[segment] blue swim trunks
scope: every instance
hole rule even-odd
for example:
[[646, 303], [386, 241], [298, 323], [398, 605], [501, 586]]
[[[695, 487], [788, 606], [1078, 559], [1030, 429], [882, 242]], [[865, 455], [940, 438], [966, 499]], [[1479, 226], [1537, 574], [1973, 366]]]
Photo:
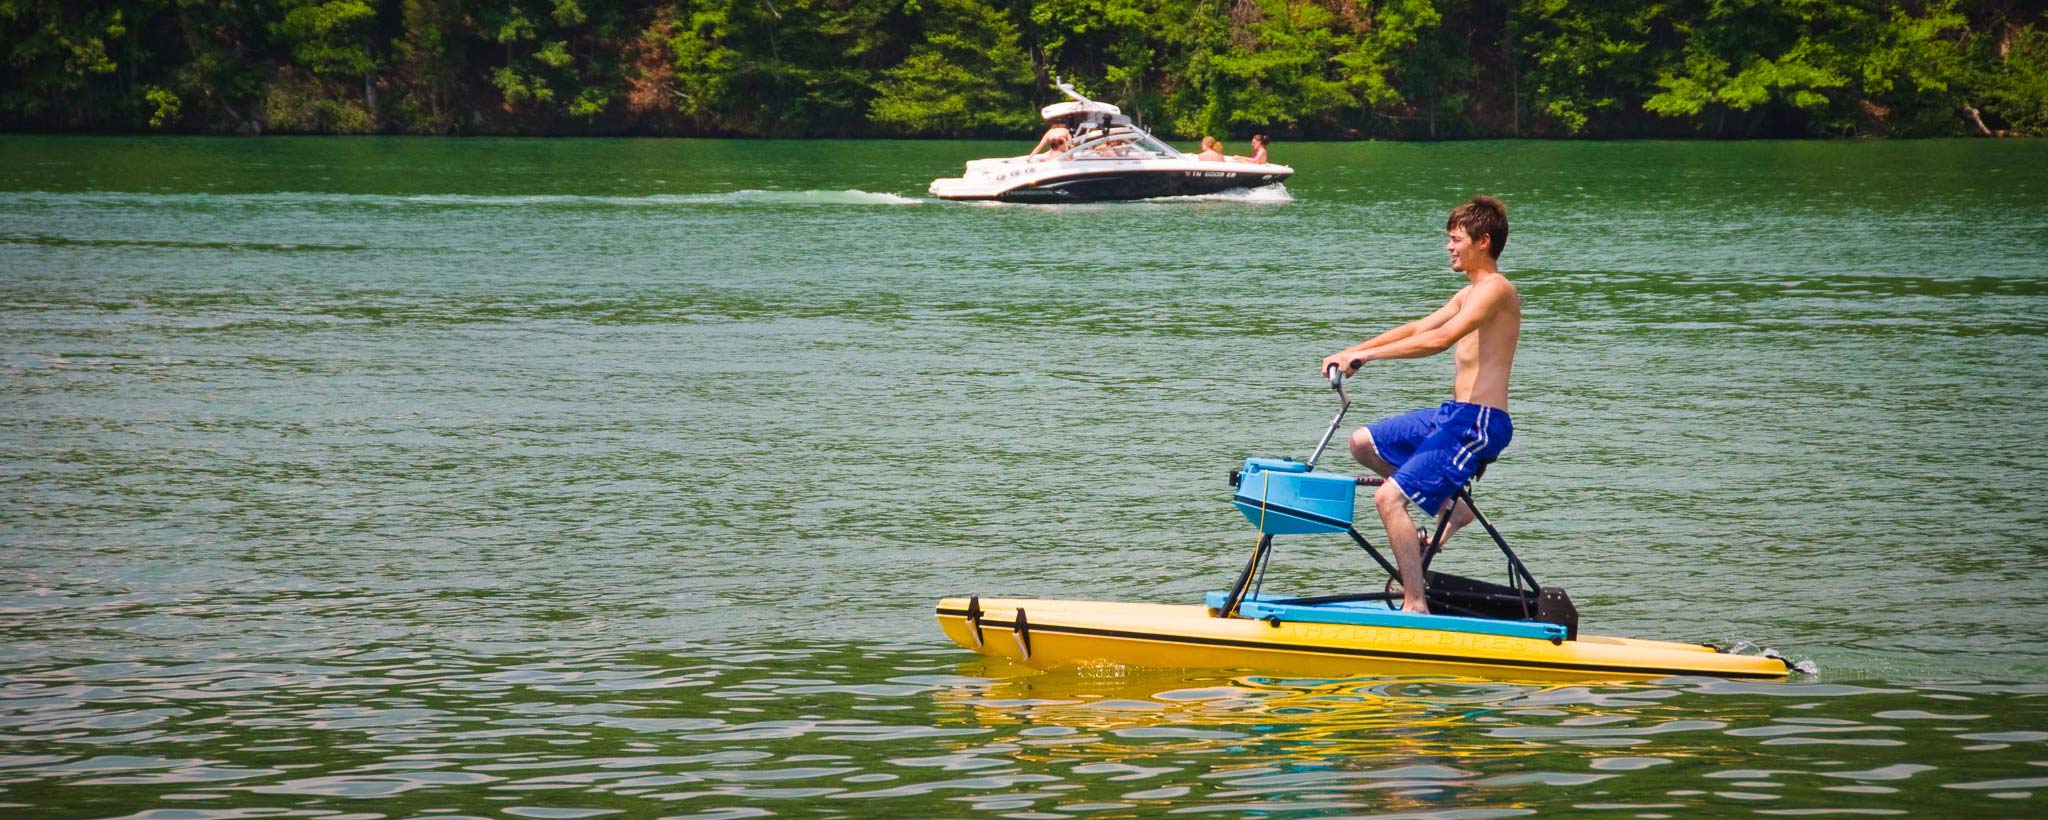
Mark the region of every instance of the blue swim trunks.
[[1391, 479], [1428, 515], [1439, 515], [1445, 503], [1470, 481], [1480, 467], [1503, 451], [1512, 439], [1513, 425], [1507, 412], [1490, 406], [1449, 400], [1436, 409], [1427, 408], [1377, 421], [1367, 426], [1379, 456], [1397, 469]]

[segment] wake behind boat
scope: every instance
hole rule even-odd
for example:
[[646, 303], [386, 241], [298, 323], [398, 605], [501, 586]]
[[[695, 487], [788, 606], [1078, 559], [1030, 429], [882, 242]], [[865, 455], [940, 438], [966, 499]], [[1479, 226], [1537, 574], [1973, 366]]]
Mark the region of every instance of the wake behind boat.
[[1067, 147], [1044, 158], [1025, 156], [971, 160], [962, 177], [934, 179], [928, 190], [941, 199], [1045, 203], [1079, 202], [1204, 195], [1275, 184], [1293, 175], [1291, 166], [1240, 161], [1211, 161], [1184, 154], [1131, 122], [1117, 106], [1087, 99], [1065, 82], [1056, 86], [1072, 100], [1047, 106], [1040, 112], [1047, 123], [1067, 127], [1073, 136]]
[[1689, 675], [1769, 679], [1785, 678], [1793, 667], [1777, 653], [1738, 654], [1707, 645], [1579, 634], [1577, 610], [1563, 589], [1539, 584], [1498, 530], [1473, 505], [1469, 486], [1457, 492], [1507, 559], [1507, 583], [1493, 583], [1428, 569], [1445, 536], [1450, 514], [1448, 505], [1423, 553], [1425, 596], [1431, 615], [1391, 609], [1402, 597], [1391, 585], [1379, 592], [1297, 597], [1267, 594], [1261, 590], [1275, 535], [1346, 534], [1395, 580], [1398, 569], [1352, 525], [1357, 486], [1379, 486], [1385, 479], [1319, 471], [1314, 467], [1351, 404], [1334, 366], [1328, 374], [1341, 406], [1308, 462], [1253, 457], [1231, 473], [1232, 502], [1261, 533], [1252, 555], [1229, 590], [1209, 592], [1200, 605], [964, 597], [941, 599], [935, 612], [944, 634], [965, 648], [1043, 669], [1115, 665], [1137, 667], [1255, 669], [1323, 676], [1378, 674], [1445, 674], [1523, 680], [1607, 680]]

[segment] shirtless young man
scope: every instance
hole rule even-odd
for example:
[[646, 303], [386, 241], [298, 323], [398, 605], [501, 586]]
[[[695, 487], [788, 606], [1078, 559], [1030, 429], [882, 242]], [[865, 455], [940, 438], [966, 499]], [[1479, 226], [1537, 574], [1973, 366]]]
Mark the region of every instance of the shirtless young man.
[[[1492, 197], [1477, 196], [1452, 211], [1446, 225], [1451, 269], [1465, 274], [1469, 281], [1442, 308], [1323, 359], [1321, 373], [1334, 364], [1347, 376], [1368, 361], [1428, 357], [1455, 346], [1454, 401], [1378, 421], [1354, 431], [1349, 451], [1363, 465], [1389, 479], [1373, 496], [1395, 556], [1402, 586], [1404, 612], [1426, 613], [1421, 536], [1406, 507], [1411, 500], [1432, 516], [1438, 515], [1483, 464], [1497, 456], [1510, 442], [1513, 427], [1507, 412], [1509, 375], [1518, 338], [1521, 315], [1517, 288], [1497, 269], [1497, 259], [1509, 236], [1504, 203]], [[1447, 536], [1473, 519], [1469, 505], [1457, 501]]]
[[1051, 126], [1038, 143], [1026, 157], [1027, 161], [1044, 161], [1053, 159], [1071, 146], [1072, 136], [1069, 124], [1064, 120]]

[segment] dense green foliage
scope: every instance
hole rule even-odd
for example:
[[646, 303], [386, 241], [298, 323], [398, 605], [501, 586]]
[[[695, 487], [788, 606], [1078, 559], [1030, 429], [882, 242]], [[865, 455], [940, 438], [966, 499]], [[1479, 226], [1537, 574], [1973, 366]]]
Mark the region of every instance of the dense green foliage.
[[1055, 75], [1175, 136], [1242, 136], [1256, 130], [1303, 138], [1537, 136], [1792, 136], [2048, 134], [2048, 30], [2040, 3], [2017, 0], [1381, 0], [527, 0], [0, 0], [7, 69], [0, 77], [0, 127], [19, 130], [346, 133], [1023, 136], [1033, 131]]

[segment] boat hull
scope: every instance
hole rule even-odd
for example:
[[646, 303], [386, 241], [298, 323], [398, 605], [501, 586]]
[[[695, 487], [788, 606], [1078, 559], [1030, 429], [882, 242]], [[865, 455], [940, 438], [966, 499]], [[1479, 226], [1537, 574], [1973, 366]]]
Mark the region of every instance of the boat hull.
[[[1621, 680], [1686, 675], [1763, 679], [1785, 678], [1789, 669], [1777, 658], [1725, 654], [1705, 645], [1581, 635], [1577, 640], [1557, 640], [1405, 627], [1215, 618], [1206, 606], [1032, 599], [947, 598], [938, 603], [937, 618], [946, 635], [964, 648], [1046, 670], [1113, 665], [1129, 667], [1247, 669], [1330, 677], [1365, 675], [1454, 675], [1509, 680]], [[1411, 616], [1424, 625], [1431, 616]]]
[[1028, 187], [1013, 188], [995, 197], [1000, 201], [1023, 203], [1057, 203], [1130, 200], [1207, 195], [1280, 183], [1288, 177], [1283, 174], [1245, 174], [1234, 172], [1197, 172], [1129, 171], [1131, 172], [1085, 174], [1047, 180]]
[[1129, 200], [1208, 195], [1281, 183], [1291, 176], [1292, 168], [1282, 165], [1183, 161], [1128, 162], [1106, 161], [1033, 164], [1010, 161], [982, 161], [971, 165], [967, 177], [934, 180], [929, 191], [940, 199], [1049, 204]]

